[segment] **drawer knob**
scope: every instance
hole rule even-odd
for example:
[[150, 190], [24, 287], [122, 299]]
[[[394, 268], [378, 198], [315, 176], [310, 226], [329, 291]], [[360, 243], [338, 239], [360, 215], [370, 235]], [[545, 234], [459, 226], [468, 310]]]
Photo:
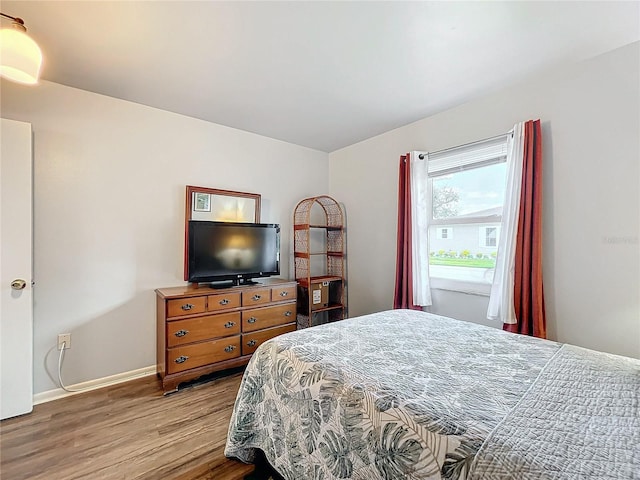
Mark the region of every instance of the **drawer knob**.
[[286, 311], [284, 314], [285, 317], [290, 317], [292, 314], [292, 312], [290, 311]]
[[247, 321], [248, 323], [252, 324], [256, 322], [257, 320], [258, 319], [254, 317], [250, 317]]
[[229, 345], [223, 350], [228, 353], [233, 351], [237, 347], [234, 345]]
[[286, 297], [288, 294], [288, 292], [287, 291], [283, 291], [278, 294], [282, 297]]
[[178, 337], [183, 337], [189, 333], [189, 331], [187, 330], [182, 329], [176, 332], [175, 331], [175, 336]]
[[253, 340], [253, 339], [248, 342], [247, 341], [247, 345], [251, 347], [256, 345], [257, 344], [256, 340]]
[[175, 359], [175, 363], [180, 364], [181, 364], [188, 360], [189, 357], [183, 355]]
[[252, 298], [252, 300], [257, 301], [261, 299], [261, 295], [257, 294], [255, 294]]
[[188, 303], [181, 306], [181, 309], [185, 311], [188, 311], [194, 308], [194, 305]]
[[226, 305], [230, 303], [231, 302], [227, 299], [224, 299], [219, 302], [220, 305]]
[[230, 328], [234, 326], [235, 324], [235, 322], [232, 322], [230, 321], [225, 324], [224, 325], [225, 328]]

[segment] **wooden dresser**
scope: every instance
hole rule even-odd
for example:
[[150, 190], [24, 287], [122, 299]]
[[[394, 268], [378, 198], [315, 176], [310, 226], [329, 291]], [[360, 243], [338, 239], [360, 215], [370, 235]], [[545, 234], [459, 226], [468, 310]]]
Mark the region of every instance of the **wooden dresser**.
[[186, 286], [157, 289], [157, 372], [162, 381], [164, 394], [176, 391], [179, 384], [213, 372], [245, 365], [260, 344], [273, 337], [296, 329], [296, 282], [277, 279], [261, 279], [259, 284], [221, 289], [213, 289], [208, 286]]

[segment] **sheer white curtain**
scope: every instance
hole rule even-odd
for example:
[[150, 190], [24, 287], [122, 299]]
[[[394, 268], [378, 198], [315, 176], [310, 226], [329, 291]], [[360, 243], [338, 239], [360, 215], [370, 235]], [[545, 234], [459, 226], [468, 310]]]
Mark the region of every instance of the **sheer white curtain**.
[[517, 230], [519, 217], [524, 149], [524, 122], [520, 122], [514, 126], [512, 138], [508, 139], [507, 148], [507, 181], [502, 218], [502, 227], [500, 233], [499, 246], [497, 254], [495, 271], [492, 286], [487, 314], [487, 318], [491, 320], [498, 320], [507, 324], [517, 324], [514, 306], [514, 268]]
[[[410, 156], [410, 173], [412, 229], [413, 290], [414, 305], [425, 306], [432, 305], [429, 275], [429, 240], [428, 221], [432, 200], [428, 194], [428, 158], [425, 152], [412, 152]], [[423, 153], [424, 159], [418, 158]]]

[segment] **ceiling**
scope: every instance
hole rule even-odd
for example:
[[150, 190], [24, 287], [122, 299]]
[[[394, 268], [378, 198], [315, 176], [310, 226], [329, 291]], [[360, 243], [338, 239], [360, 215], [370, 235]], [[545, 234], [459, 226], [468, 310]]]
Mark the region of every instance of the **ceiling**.
[[40, 44], [45, 58], [42, 79], [182, 114], [316, 149], [329, 152], [412, 122], [512, 84], [559, 65], [587, 59], [640, 39], [640, 2], [626, 2], [323, 2], [85, 1], [2, 1], [2, 13], [23, 18], [31, 36]]

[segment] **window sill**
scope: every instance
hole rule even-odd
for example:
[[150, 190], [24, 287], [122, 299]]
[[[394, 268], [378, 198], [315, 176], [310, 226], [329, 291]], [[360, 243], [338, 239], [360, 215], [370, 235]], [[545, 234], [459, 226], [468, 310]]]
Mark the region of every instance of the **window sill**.
[[486, 282], [481, 282], [457, 280], [446, 278], [432, 277], [430, 278], [431, 288], [433, 289], [459, 292], [462, 293], [483, 296], [490, 296], [491, 284]]

